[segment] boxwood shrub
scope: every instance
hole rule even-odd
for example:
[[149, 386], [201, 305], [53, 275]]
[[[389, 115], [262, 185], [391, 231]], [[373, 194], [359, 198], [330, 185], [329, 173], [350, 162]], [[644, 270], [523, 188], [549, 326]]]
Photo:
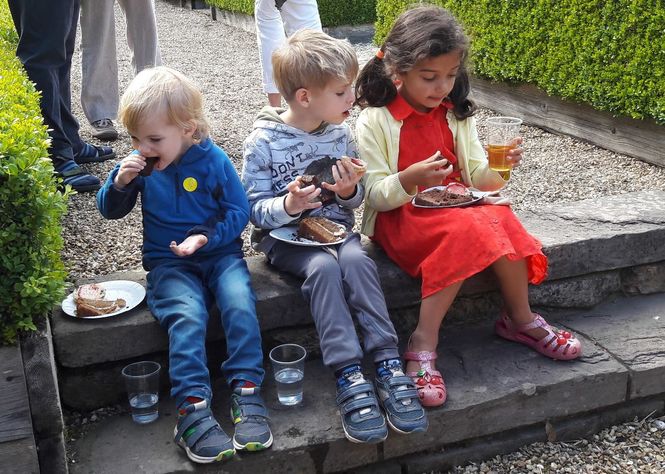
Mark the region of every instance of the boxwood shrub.
[[[319, 12], [323, 26], [330, 27], [344, 25], [357, 25], [375, 22], [376, 0], [318, 0]], [[254, 0], [207, 0], [207, 3], [221, 9], [231, 11], [252, 15], [254, 11]]]
[[39, 107], [39, 96], [25, 74], [22, 66], [15, 56], [17, 38], [8, 8], [7, 2], [0, 2], [0, 236], [0, 273], [2, 280], [0, 287], [0, 345], [13, 343], [20, 332], [36, 329], [32, 317], [44, 317], [62, 297], [66, 275], [60, 254], [64, 243], [61, 234], [61, 219], [66, 211], [67, 193], [58, 192], [53, 176], [53, 168], [47, 152], [49, 138]]
[[[445, 7], [456, 15], [472, 38], [472, 67], [476, 76], [499, 81], [532, 83], [552, 95], [589, 104], [598, 109], [639, 119], [650, 118], [665, 125], [665, 4], [659, 0], [563, 0], [554, 2], [538, 0], [434, 0], [430, 2]], [[398, 15], [413, 1], [395, 0], [377, 0], [376, 42], [381, 43]]]

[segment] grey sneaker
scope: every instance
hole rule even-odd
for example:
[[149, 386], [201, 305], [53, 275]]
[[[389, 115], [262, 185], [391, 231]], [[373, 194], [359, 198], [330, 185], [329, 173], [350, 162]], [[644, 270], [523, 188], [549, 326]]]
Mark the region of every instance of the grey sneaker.
[[397, 432], [404, 434], [427, 431], [428, 421], [425, 411], [421, 405], [414, 381], [405, 375], [400, 361], [396, 359], [383, 361], [377, 368], [377, 375], [375, 382], [379, 401], [385, 412], [387, 421], [390, 427]]
[[237, 450], [258, 451], [269, 448], [273, 442], [273, 437], [268, 422], [268, 413], [260, 394], [260, 387], [244, 388], [246, 387], [236, 387], [233, 391], [231, 399], [231, 418], [235, 426], [235, 432], [233, 438], [233, 445]]
[[108, 140], [110, 141], [118, 139], [118, 133], [112, 120], [105, 118], [92, 122], [91, 124], [93, 131], [92, 135], [96, 138], [103, 140]]
[[356, 443], [378, 443], [384, 441], [388, 435], [386, 421], [379, 406], [372, 384], [365, 379], [359, 368], [352, 367], [344, 371], [338, 379], [336, 402], [341, 416], [343, 429], [347, 439]]
[[191, 404], [186, 402], [178, 411], [177, 422], [174, 432], [174, 442], [184, 450], [191, 461], [198, 463], [208, 463], [230, 459], [236, 453], [231, 439], [219, 425], [211, 411], [207, 399]]

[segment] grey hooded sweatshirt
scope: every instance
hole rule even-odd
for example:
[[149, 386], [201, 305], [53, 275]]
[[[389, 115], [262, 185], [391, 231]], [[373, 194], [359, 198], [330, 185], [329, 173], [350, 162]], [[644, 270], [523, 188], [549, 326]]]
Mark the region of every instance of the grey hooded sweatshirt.
[[244, 158], [241, 178], [250, 206], [250, 220], [256, 229], [266, 230], [252, 233], [252, 247], [267, 254], [276, 241], [267, 234], [269, 230], [288, 225], [295, 225], [301, 219], [308, 216], [322, 216], [344, 225], [350, 231], [354, 224], [354, 216], [353, 209], [361, 205], [364, 194], [363, 184], [359, 182], [355, 193], [348, 201], [336, 196], [336, 200], [321, 207], [292, 217], [287, 213], [284, 206], [288, 183], [301, 175], [310, 163], [326, 156], [337, 158], [344, 156], [358, 157], [356, 145], [349, 127], [345, 123], [338, 125], [324, 123], [314, 131], [309, 133], [284, 123], [280, 116], [286, 109], [271, 107], [264, 107], [253, 124], [253, 130], [244, 143]]

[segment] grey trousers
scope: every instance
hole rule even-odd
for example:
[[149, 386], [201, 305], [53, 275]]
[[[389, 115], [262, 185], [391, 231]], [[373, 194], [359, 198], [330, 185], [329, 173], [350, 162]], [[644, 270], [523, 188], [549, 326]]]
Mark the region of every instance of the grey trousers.
[[[87, 119], [91, 123], [104, 118], [116, 119], [119, 102], [118, 69], [116, 53], [116, 37], [114, 7], [115, 0], [81, 0], [80, 12], [82, 65], [81, 104]], [[125, 15], [127, 28], [127, 43], [132, 54], [132, 66], [135, 74], [146, 68], [162, 64], [158, 41], [154, 0], [117, 0]]]
[[399, 357], [396, 333], [388, 314], [375, 263], [362, 248], [359, 234], [354, 234], [337, 247], [337, 258], [319, 247], [309, 247], [297, 246], [282, 242], [276, 242], [268, 254], [269, 261], [279, 269], [305, 279], [301, 289], [305, 299], [309, 304], [320, 340], [324, 364], [336, 371], [350, 364], [362, 362], [363, 352], [354, 326], [352, 314], [357, 318], [363, 338], [365, 351], [371, 355], [374, 362]]

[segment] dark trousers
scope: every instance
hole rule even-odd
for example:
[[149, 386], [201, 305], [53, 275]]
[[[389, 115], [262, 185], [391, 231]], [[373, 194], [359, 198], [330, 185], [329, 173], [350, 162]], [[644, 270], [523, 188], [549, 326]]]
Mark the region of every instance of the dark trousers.
[[82, 149], [83, 143], [79, 135], [79, 125], [71, 111], [71, 84], [70, 79], [71, 63], [75, 45], [75, 38], [79, 12], [79, 0], [8, 0], [12, 18], [19, 36], [19, 42], [16, 54], [23, 65], [30, 80], [35, 83], [36, 89], [41, 92], [40, 104], [43, 117], [48, 126], [52, 142], [49, 150], [56, 168], [62, 162], [72, 160], [74, 153]]

